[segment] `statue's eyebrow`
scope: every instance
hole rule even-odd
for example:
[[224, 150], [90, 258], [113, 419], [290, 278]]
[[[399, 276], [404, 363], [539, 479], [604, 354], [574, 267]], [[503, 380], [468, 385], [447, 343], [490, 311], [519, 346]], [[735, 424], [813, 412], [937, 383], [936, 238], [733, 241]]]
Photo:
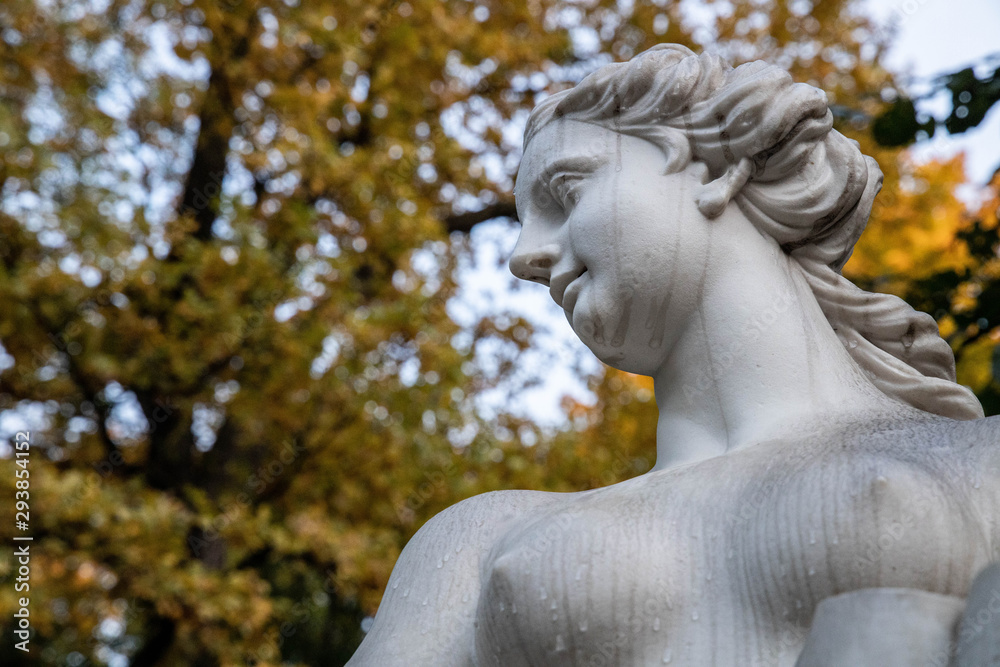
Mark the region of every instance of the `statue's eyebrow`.
[[525, 197], [529, 200], [537, 200], [543, 195], [552, 196], [550, 186], [554, 177], [560, 173], [587, 174], [595, 171], [603, 165], [604, 161], [599, 154], [582, 152], [555, 158], [542, 169], [531, 183], [521, 180], [522, 173], [518, 173], [515, 184], [514, 193], [520, 215], [522, 205], [526, 204]]
[[587, 174], [595, 171], [601, 166], [603, 161], [598, 156], [590, 154], [579, 154], [558, 158], [550, 162], [540, 171], [538, 176], [531, 185], [532, 196], [536, 196], [541, 192], [548, 192], [551, 183], [555, 176], [562, 173]]

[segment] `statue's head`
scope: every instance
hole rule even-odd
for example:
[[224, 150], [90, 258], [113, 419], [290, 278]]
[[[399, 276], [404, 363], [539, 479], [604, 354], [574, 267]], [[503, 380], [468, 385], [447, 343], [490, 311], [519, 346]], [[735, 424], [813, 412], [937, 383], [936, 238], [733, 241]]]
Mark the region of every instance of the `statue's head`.
[[[956, 418], [982, 417], [981, 407], [970, 391], [954, 383], [954, 358], [931, 316], [916, 312], [898, 298], [864, 292], [839, 275], [866, 223], [883, 177], [875, 161], [861, 154], [857, 143], [836, 132], [824, 92], [794, 80], [782, 69], [757, 61], [734, 69], [714, 55], [697, 55], [681, 45], [658, 45], [627, 62], [603, 66], [573, 88], [548, 97], [535, 108], [528, 120], [516, 195], [524, 227], [510, 269], [521, 278], [547, 283], [579, 336], [605, 362], [633, 372], [651, 373], [627, 353], [630, 346], [670, 347], [666, 316], [676, 322], [697, 307], [699, 281], [703, 281], [712, 222], [734, 211], [796, 261], [829, 322], [854, 358], [883, 392], [918, 408]], [[645, 311], [646, 327], [630, 327], [640, 303]], [[615, 197], [601, 196], [614, 187]], [[586, 285], [586, 298], [576, 303]]]

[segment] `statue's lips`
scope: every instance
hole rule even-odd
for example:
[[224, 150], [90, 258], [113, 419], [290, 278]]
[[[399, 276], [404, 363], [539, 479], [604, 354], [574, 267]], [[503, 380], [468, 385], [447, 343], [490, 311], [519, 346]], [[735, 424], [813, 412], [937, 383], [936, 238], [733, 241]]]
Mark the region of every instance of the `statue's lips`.
[[588, 270], [584, 269], [581, 274], [568, 285], [563, 293], [560, 305], [567, 314], [572, 316], [574, 307], [584, 283], [582, 279], [586, 274]]

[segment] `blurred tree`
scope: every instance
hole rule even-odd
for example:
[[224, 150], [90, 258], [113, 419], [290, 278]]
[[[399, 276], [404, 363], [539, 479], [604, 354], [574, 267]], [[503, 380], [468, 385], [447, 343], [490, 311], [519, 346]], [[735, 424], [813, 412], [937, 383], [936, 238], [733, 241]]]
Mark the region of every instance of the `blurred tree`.
[[[6, 437], [22, 422], [32, 427], [31, 493], [33, 653], [15, 652], [8, 627], [0, 651], [2, 664], [129, 664], [140, 665], [342, 664], [360, 640], [362, 616], [373, 612], [402, 544], [428, 517], [465, 496], [502, 487], [576, 491], [631, 477], [652, 465], [656, 413], [648, 381], [612, 371], [592, 380], [597, 406], [567, 404], [572, 429], [553, 434], [509, 413], [486, 420], [476, 413], [476, 396], [508, 381], [532, 335], [530, 323], [502, 314], [463, 328], [449, 317], [458, 261], [469, 252], [465, 232], [486, 219], [515, 215], [509, 194], [519, 155], [518, 126], [539, 95], [569, 85], [601, 62], [628, 58], [658, 41], [713, 45], [737, 62], [766, 57], [830, 92], [832, 103], [875, 113], [892, 76], [878, 64], [887, 40], [846, 0], [759, 0], [709, 4], [708, 23], [697, 24], [675, 3], [423, 0], [298, 5], [297, 0], [201, 2], [11, 0], [0, 7], [0, 236], [0, 405]], [[873, 229], [941, 205], [954, 228], [953, 190], [961, 176], [939, 164], [925, 175], [939, 187], [919, 203], [905, 199], [877, 211]], [[9, 551], [0, 560], [0, 613], [9, 616], [16, 605]], [[976, 240], [967, 253], [940, 268], [987, 271]], [[900, 178], [896, 149], [874, 149], [893, 192]], [[0, 495], [13, 498], [13, 464], [0, 460]], [[873, 248], [868, 272], [880, 276], [889, 258]], [[842, 129], [871, 146], [863, 127], [845, 118]], [[12, 505], [3, 503], [0, 521], [13, 526]], [[489, 348], [491, 364], [476, 363]]]
[[[488, 324], [464, 332], [447, 315], [454, 263], [464, 244], [447, 244], [448, 227], [468, 229], [475, 221], [464, 208], [489, 202], [510, 184], [486, 178], [483, 160], [504, 143], [498, 129], [532, 94], [521, 81], [572, 57], [566, 30], [544, 29], [545, 6], [522, 2], [477, 6], [464, 2], [312, 3], [236, 2], [10, 2], [0, 8], [2, 70], [0, 112], [2, 211], [0, 410], [32, 423], [31, 499], [34, 552], [31, 598], [36, 649], [29, 657], [15, 651], [7, 623], [0, 660], [5, 664], [112, 664], [118, 654], [138, 665], [215, 665], [344, 662], [359, 641], [364, 611], [372, 612], [404, 539], [452, 495], [465, 469], [491, 460], [468, 447], [480, 426], [472, 407], [476, 392], [496, 381], [471, 364], [478, 341], [502, 336], [510, 355], [527, 342]], [[9, 617], [17, 598], [12, 584], [1, 587], [0, 607]], [[2, 493], [14, 498], [10, 460], [3, 463]], [[0, 564], [6, 584], [14, 570], [8, 554]], [[3, 521], [13, 526], [12, 505], [4, 503]]]
[[1000, 311], [1000, 171], [994, 174], [979, 205], [970, 211], [954, 196], [955, 188], [965, 181], [961, 155], [943, 163], [932, 162], [912, 168], [907, 186], [888, 196], [879, 211], [880, 225], [864, 243], [847, 268], [855, 281], [870, 289], [879, 289], [897, 294], [919, 309], [935, 315], [944, 336], [955, 351], [959, 382], [968, 385], [976, 392], [988, 416], [1000, 414]]
[[[870, 226], [845, 272], [866, 288], [892, 292], [935, 317], [955, 352], [959, 382], [974, 388], [988, 415], [1000, 414], [1000, 269], [997, 216], [1000, 209], [1000, 168], [970, 209], [957, 195], [958, 188], [967, 184], [962, 154], [947, 160], [915, 164], [905, 159], [899, 162], [901, 177], [894, 187], [886, 187], [879, 196]], [[1000, 53], [984, 58], [978, 65], [932, 79], [928, 92], [915, 97], [893, 87], [884, 88], [882, 98], [892, 100], [875, 113], [869, 133], [877, 145], [891, 149], [931, 138], [940, 125], [951, 134], [959, 134], [979, 125], [1000, 99]], [[943, 120], [919, 113], [915, 102], [946, 92], [951, 96], [951, 111]], [[994, 71], [979, 76], [976, 71]]]
[[[872, 134], [880, 145], [891, 147], [905, 146], [933, 136], [937, 127], [943, 126], [949, 134], [959, 134], [979, 125], [993, 106], [1000, 101], [1000, 66], [993, 68], [1000, 60], [1000, 53], [987, 57], [975, 67], [968, 67], [956, 72], [939, 76], [930, 82], [929, 91], [916, 98], [893, 91], [890, 96], [896, 99], [875, 118], [872, 124]], [[915, 103], [920, 99], [932, 97], [946, 91], [951, 97], [951, 112], [942, 120], [919, 113]], [[994, 71], [978, 76], [976, 72], [977, 68]]]

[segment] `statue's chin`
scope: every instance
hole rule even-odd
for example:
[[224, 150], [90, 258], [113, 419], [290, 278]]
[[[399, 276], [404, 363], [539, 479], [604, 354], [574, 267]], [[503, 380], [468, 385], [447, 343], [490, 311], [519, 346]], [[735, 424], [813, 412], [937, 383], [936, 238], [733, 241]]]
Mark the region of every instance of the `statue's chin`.
[[634, 332], [627, 332], [622, 341], [610, 340], [599, 319], [596, 323], [578, 310], [568, 319], [574, 332], [584, 345], [602, 362], [614, 368], [625, 372], [642, 375], [652, 375], [652, 358], [657, 355], [657, 350], [652, 346], [640, 345], [633, 338]]
[[613, 347], [606, 343], [599, 344], [580, 336], [582, 341], [594, 354], [600, 361], [618, 370], [629, 373], [641, 375], [653, 375], [649, 367], [649, 360], [640, 354], [630, 353], [630, 347], [627, 343], [621, 346]]
[[626, 356], [624, 352], [620, 350], [613, 352], [599, 351], [592, 348], [591, 349], [599, 359], [606, 364], [620, 370], [631, 373], [639, 372], [631, 369], [630, 365], [626, 361]]

